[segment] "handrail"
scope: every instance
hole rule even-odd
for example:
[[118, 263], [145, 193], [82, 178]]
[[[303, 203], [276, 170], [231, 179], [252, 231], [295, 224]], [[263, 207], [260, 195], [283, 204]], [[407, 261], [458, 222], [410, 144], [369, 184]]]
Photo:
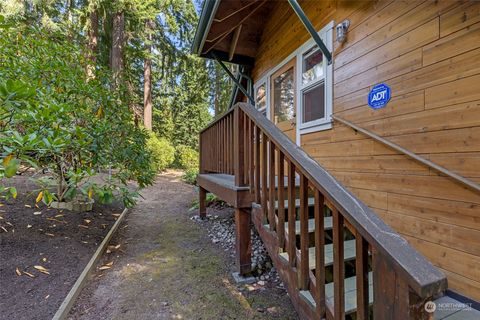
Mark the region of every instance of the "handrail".
[[387, 225], [369, 208], [343, 187], [338, 181], [303, 150], [289, 139], [277, 126], [265, 117], [252, 106], [246, 103], [237, 103], [232, 110], [241, 109], [255, 124], [269, 140], [273, 142], [280, 151], [306, 176], [312, 185], [324, 194], [361, 235], [367, 241], [392, 263], [395, 268], [407, 281], [412, 290], [422, 298], [430, 297], [445, 289], [447, 283], [445, 275], [435, 267], [417, 251], [403, 238], [394, 231]]
[[218, 118], [213, 120], [209, 123], [206, 126], [206, 127], [201, 130], [199, 134], [201, 135], [203, 133], [220, 121], [226, 116], [231, 113], [232, 113], [234, 108], [230, 108], [219, 117]]
[[471, 180], [464, 177], [451, 171], [446, 168], [420, 156], [415, 153], [408, 150], [370, 131], [360, 127], [350, 121], [346, 120], [332, 114], [332, 118], [348, 126], [356, 131], [358, 131], [383, 144], [388, 146], [393, 149], [408, 156], [417, 161], [442, 173], [472, 189], [480, 193], [480, 185]]

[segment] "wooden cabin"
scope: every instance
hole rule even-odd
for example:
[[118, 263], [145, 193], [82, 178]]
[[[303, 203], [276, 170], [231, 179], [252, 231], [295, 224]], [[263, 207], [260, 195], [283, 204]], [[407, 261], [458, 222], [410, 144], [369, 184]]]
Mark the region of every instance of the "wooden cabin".
[[[205, 0], [193, 47], [195, 54], [220, 62], [238, 64], [240, 72], [232, 77], [236, 85], [232, 94], [232, 109], [201, 132], [201, 172], [199, 176], [201, 213], [205, 213], [203, 201], [206, 192], [213, 192], [236, 207], [237, 235], [237, 261], [240, 273], [249, 274], [250, 222], [254, 225], [262, 238], [301, 318], [411, 319], [479, 319], [480, 277], [480, 1], [428, 0], [392, 0], [360, 1], [349, 0], [287, 1]], [[464, 306], [447, 309], [445, 301]]]

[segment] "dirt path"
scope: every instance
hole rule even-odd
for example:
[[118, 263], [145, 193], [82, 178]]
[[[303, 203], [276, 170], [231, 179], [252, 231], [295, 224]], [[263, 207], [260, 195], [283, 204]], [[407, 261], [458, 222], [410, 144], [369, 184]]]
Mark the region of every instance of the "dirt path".
[[181, 182], [179, 172], [169, 171], [159, 177], [156, 184], [143, 192], [144, 199], [131, 211], [124, 226], [119, 229], [117, 238], [111, 244], [121, 244], [120, 251], [105, 255], [103, 264], [113, 261], [113, 268], [97, 272], [84, 289], [70, 315], [70, 319], [257, 319], [295, 319], [296, 315], [285, 291], [271, 288], [252, 289], [252, 286], [238, 286], [233, 283], [230, 274], [234, 267], [231, 260], [219, 246], [213, 244], [208, 237], [206, 228], [190, 220], [188, 209], [196, 195], [194, 188]]

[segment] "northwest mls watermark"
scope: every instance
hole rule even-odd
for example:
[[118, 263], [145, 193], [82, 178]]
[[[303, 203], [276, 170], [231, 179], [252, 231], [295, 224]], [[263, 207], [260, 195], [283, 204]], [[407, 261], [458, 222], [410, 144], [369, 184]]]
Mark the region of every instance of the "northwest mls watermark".
[[437, 310], [442, 311], [449, 311], [468, 310], [472, 310], [472, 303], [450, 302], [439, 302], [427, 301], [424, 306], [425, 310], [429, 313], [433, 313]]

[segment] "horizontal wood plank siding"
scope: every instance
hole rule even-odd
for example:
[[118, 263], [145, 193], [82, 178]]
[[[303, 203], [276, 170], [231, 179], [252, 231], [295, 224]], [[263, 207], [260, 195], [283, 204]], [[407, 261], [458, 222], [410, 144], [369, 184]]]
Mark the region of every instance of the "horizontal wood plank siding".
[[[351, 22], [345, 44], [334, 43], [334, 114], [350, 121], [459, 174], [480, 183], [480, 1], [431, 0], [403, 1], [382, 0], [376, 1], [341, 1], [299, 1], [302, 7], [316, 28], [320, 29], [333, 19], [337, 23], [348, 18]], [[431, 169], [339, 123], [334, 123], [333, 129], [301, 135], [301, 146], [351, 191], [375, 211], [414, 246], [447, 274], [451, 288], [480, 301], [480, 195]], [[274, 8], [264, 30], [253, 71], [254, 79], [259, 79], [310, 38], [302, 24], [285, 1]], [[392, 88], [392, 98], [385, 108], [373, 111], [367, 104], [367, 95], [374, 84], [386, 82]]]

